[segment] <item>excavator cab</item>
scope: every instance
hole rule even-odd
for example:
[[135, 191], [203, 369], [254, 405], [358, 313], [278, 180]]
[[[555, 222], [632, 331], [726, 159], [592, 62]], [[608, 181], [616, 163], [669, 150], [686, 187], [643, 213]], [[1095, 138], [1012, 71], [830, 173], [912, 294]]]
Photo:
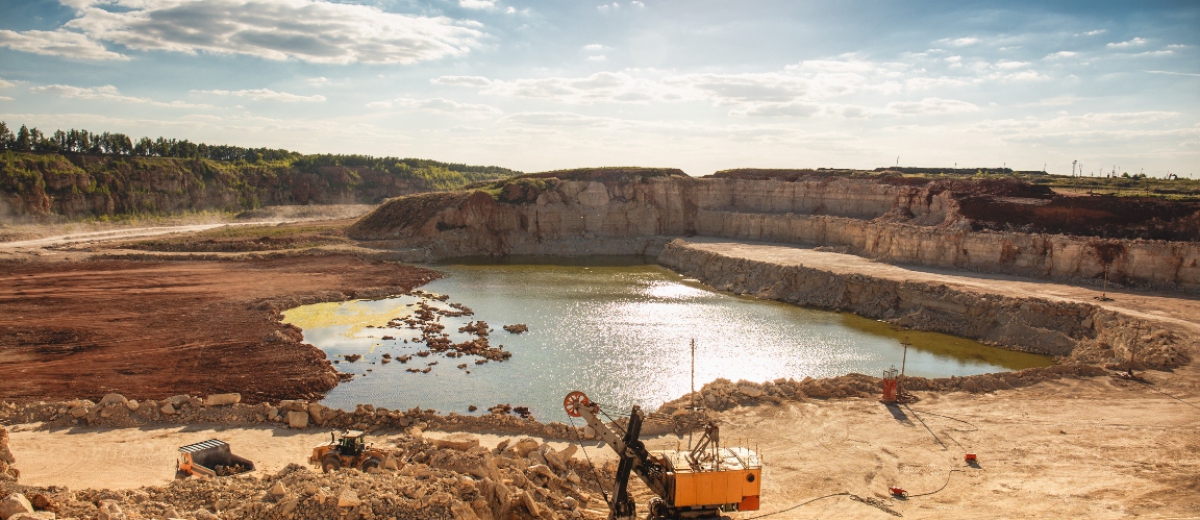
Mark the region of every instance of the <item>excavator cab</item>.
[[331, 431], [331, 441], [336, 442], [338, 451], [340, 455], [354, 457], [361, 455], [365, 448], [364, 432], [355, 430], [348, 430], [342, 437], [339, 442], [336, 438], [336, 434]]

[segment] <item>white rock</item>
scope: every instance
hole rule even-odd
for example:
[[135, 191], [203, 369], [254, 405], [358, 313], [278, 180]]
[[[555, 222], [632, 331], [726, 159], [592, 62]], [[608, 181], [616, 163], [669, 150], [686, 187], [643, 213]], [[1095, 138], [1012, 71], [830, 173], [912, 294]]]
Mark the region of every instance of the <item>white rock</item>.
[[111, 393], [106, 395], [102, 398], [98, 404], [102, 406], [106, 405], [115, 404], [123, 404], [127, 402], [126, 398], [119, 394]]
[[32, 505], [23, 494], [17, 493], [13, 493], [0, 501], [0, 518], [5, 519], [20, 513], [31, 513], [35, 510]]
[[124, 520], [128, 518], [126, 514], [120, 508], [116, 501], [108, 500], [102, 500], [99, 505], [96, 520]]
[[299, 429], [307, 427], [309, 418], [308, 412], [296, 411], [289, 411], [287, 414], [287, 419], [289, 427]]
[[225, 394], [216, 394], [208, 396], [204, 403], [205, 406], [222, 406], [235, 404], [240, 402], [241, 398], [240, 394], [236, 393], [227, 393]]
[[360, 505], [361, 501], [353, 490], [345, 490], [337, 496], [337, 503], [338, 507], [356, 507]]

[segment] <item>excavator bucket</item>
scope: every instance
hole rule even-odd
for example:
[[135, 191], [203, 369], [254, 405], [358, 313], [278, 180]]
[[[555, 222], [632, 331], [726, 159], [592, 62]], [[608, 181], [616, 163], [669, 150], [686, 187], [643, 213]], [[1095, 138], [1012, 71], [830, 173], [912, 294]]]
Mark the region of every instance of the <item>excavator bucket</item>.
[[187, 476], [196, 475], [209, 477], [230, 476], [249, 472], [255, 469], [254, 463], [247, 459], [233, 454], [229, 445], [221, 440], [213, 439], [185, 446], [179, 447], [179, 459], [177, 467], [177, 477], [182, 478]]

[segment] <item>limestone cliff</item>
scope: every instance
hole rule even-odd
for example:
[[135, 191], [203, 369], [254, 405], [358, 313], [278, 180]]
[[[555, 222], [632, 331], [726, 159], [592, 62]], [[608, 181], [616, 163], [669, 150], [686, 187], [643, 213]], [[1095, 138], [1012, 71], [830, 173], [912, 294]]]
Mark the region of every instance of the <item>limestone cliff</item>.
[[[1095, 209], [1096, 201], [1059, 201], [1054, 194], [1015, 181], [936, 181], [864, 174], [728, 175], [694, 178], [671, 172], [640, 175], [636, 169], [625, 169], [618, 176], [607, 170], [538, 174], [449, 195], [419, 195], [392, 200], [350, 228], [352, 238], [385, 241], [414, 260], [479, 255], [540, 254], [657, 254], [671, 237], [706, 236], [834, 248], [888, 262], [1098, 282], [1106, 275], [1114, 283], [1200, 291], [1200, 242], [1193, 240], [1160, 240], [1112, 238], [1105, 227], [1092, 228], [1093, 234], [1037, 233], [1027, 229], [1082, 229], [1068, 211], [1052, 211], [1034, 226], [1026, 221], [1021, 227], [1004, 228], [1002, 214], [990, 214], [987, 221], [966, 217], [981, 204], [1087, 206], [1088, 214], [1103, 222], [1106, 214]], [[1162, 210], [1128, 226], [1145, 234], [1187, 238], [1200, 231], [1200, 205], [1179, 202], [1172, 210], [1178, 218], [1164, 219]]]

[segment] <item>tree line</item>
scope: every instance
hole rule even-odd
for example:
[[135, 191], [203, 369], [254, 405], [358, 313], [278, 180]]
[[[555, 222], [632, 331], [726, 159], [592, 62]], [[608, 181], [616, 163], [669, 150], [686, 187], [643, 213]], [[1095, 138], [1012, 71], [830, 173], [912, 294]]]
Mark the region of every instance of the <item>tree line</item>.
[[227, 145], [213, 145], [160, 137], [153, 140], [145, 136], [135, 142], [127, 134], [107, 132], [99, 133], [73, 129], [67, 131], [57, 130], [52, 134], [46, 134], [37, 128], [32, 129], [23, 124], [16, 133], [12, 132], [5, 122], [0, 121], [0, 151], [42, 152], [47, 153], [69, 153], [194, 159], [199, 158], [221, 161], [245, 161], [250, 162], [292, 160], [302, 155], [285, 149], [249, 148]]

